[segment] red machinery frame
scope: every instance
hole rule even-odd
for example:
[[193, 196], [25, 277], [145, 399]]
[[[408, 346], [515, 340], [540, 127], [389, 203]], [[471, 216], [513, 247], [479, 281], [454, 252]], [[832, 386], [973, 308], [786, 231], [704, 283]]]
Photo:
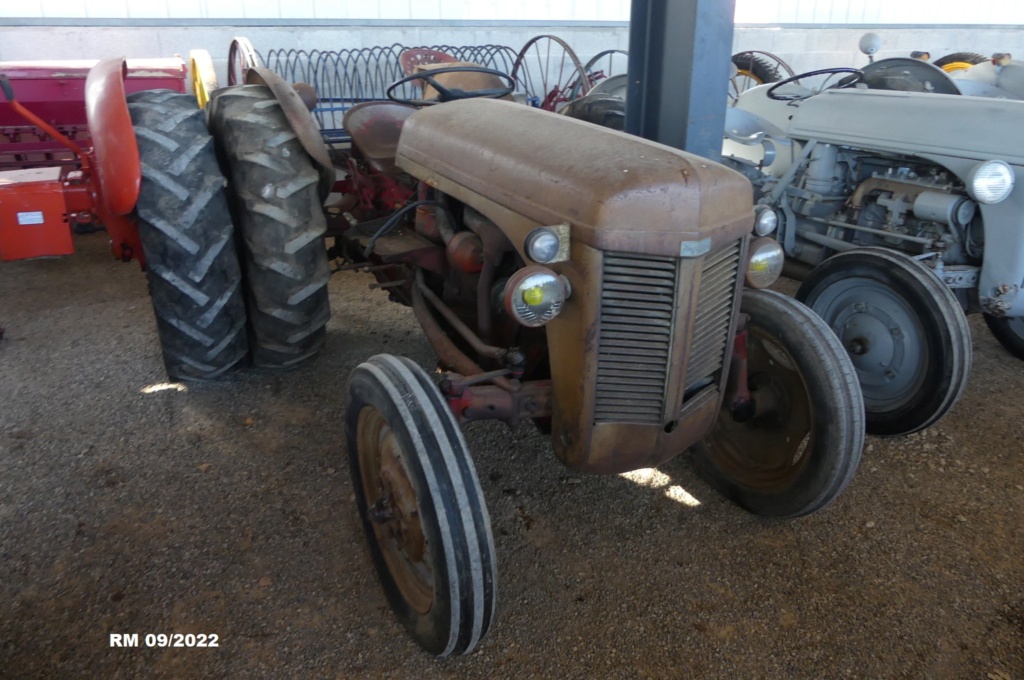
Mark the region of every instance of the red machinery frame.
[[[19, 181], [25, 177], [16, 173], [4, 173], [9, 181], [0, 181], [0, 192], [14, 206], [29, 208], [28, 201], [33, 200], [41, 213], [48, 214], [61, 207], [68, 229], [72, 220], [87, 221], [95, 216], [109, 232], [113, 255], [125, 262], [136, 259], [144, 266], [143, 254], [136, 225], [132, 215], [141, 185], [141, 168], [138, 149], [127, 105], [125, 81], [128, 73], [126, 60], [122, 57], [104, 59], [90, 69], [84, 85], [85, 116], [92, 143], [92, 149], [85, 149], [17, 100], [9, 77], [0, 73], [0, 83], [9, 109], [75, 156], [81, 166], [80, 171], [63, 168], [59, 181], [32, 185], [36, 190], [30, 200]], [[25, 249], [25, 242], [56, 233], [53, 229], [46, 231], [32, 228], [40, 223], [22, 223], [17, 220], [0, 224], [0, 258], [5, 259], [22, 259], [14, 255], [65, 254], [66, 245], [53, 243], [56, 252], [45, 252], [47, 244], [37, 244], [37, 248]]]
[[[90, 145], [86, 113], [85, 91], [88, 72], [99, 62], [92, 60], [0, 62], [0, 73], [7, 76], [23, 105], [78, 145], [85, 147]], [[61, 165], [77, 166], [77, 158], [37, 126], [27, 124], [23, 116], [5, 102], [0, 101], [0, 170]], [[127, 93], [150, 89], [168, 89], [186, 93], [185, 64], [179, 57], [159, 59], [128, 60], [125, 87]]]

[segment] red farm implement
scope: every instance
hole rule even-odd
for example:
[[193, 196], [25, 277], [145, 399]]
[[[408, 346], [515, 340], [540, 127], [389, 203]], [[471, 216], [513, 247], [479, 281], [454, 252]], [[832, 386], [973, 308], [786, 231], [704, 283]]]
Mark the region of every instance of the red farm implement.
[[71, 230], [73, 223], [99, 221], [109, 232], [115, 256], [125, 261], [141, 255], [137, 233], [127, 216], [134, 208], [140, 181], [139, 161], [131, 122], [124, 104], [126, 94], [159, 88], [185, 92], [185, 66], [179, 58], [132, 61], [122, 67], [122, 60], [108, 60], [99, 65], [91, 61], [0, 63], [4, 100], [0, 105], [0, 261], [73, 254]]

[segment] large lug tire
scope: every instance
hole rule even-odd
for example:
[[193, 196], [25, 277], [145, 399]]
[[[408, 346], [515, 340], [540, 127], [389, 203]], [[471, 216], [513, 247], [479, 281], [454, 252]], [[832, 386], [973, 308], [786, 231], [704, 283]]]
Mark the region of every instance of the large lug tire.
[[376, 355], [355, 369], [348, 383], [349, 400], [346, 415], [348, 453], [357, 502], [374, 564], [392, 609], [419, 645], [440, 657], [470, 653], [487, 632], [494, 618], [497, 590], [496, 557], [485, 500], [462, 433], [438, 389], [423, 370], [409, 360], [388, 355]]
[[704, 440], [691, 448], [697, 468], [724, 495], [754, 514], [774, 518], [797, 517], [820, 510], [838, 496], [851, 480], [859, 464], [864, 442], [864, 410], [859, 385], [849, 358], [832, 331], [813, 312], [791, 298], [769, 290], [745, 290], [740, 309], [749, 316], [747, 330], [748, 385], [758, 409], [751, 418], [738, 421], [725, 404]]
[[966, 70], [973, 66], [987, 61], [987, 58], [980, 54], [971, 52], [958, 52], [941, 57], [932, 63], [947, 73], [952, 73]]
[[968, 381], [972, 359], [971, 335], [961, 306], [950, 290], [925, 265], [904, 255], [881, 248], [860, 248], [839, 253], [818, 266], [800, 287], [796, 297], [817, 312], [838, 335], [856, 367], [865, 400], [868, 433], [878, 435], [898, 435], [916, 432], [935, 423], [957, 403]]
[[736, 66], [741, 75], [751, 78], [754, 83], [748, 87], [777, 81], [779, 78], [779, 73], [777, 68], [767, 60], [752, 53], [751, 52], [733, 54], [731, 58], [732, 63]]
[[272, 92], [264, 86], [236, 86], [215, 91], [210, 106], [210, 126], [229, 180], [235, 219], [240, 235], [253, 360], [258, 367], [292, 368], [315, 356], [323, 348], [330, 313], [327, 286], [330, 275], [327, 254], [322, 239], [327, 224], [318, 190], [319, 174], [313, 161], [304, 150]]
[[246, 313], [240, 287], [241, 273], [234, 240], [234, 233], [225, 187], [204, 116], [191, 96], [166, 90], [151, 90], [128, 95], [127, 101], [140, 153], [142, 180], [135, 214], [147, 267], [148, 280], [167, 374], [174, 379], [211, 379], [229, 370], [247, 357]]
[[1005, 349], [1019, 359], [1024, 359], [1024, 317], [1009, 318], [1005, 317], [996, 317], [985, 313], [984, 318], [990, 331]]

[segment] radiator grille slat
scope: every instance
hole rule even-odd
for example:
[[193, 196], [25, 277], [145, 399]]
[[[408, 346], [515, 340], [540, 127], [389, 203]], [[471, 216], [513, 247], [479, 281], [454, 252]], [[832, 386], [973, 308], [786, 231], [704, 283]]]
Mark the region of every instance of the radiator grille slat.
[[704, 381], [723, 366], [725, 349], [728, 343], [728, 332], [733, 310], [733, 299], [739, 267], [741, 242], [737, 240], [735, 244], [707, 257], [702, 272], [693, 336], [688, 361], [686, 383], [687, 390]]
[[601, 308], [595, 412], [595, 422], [622, 422], [660, 424], [663, 412], [667, 372], [672, 342], [674, 316], [677, 294], [677, 258], [655, 257], [621, 253], [605, 253], [601, 297]]

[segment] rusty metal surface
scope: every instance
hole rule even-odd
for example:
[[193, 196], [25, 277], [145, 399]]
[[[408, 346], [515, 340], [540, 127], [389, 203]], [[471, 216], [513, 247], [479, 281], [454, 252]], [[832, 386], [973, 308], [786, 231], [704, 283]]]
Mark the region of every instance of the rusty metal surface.
[[343, 119], [344, 128], [351, 136], [352, 142], [367, 159], [372, 162], [382, 171], [393, 169], [395, 156], [402, 128], [405, 122], [417, 109], [411, 106], [388, 101], [361, 102], [348, 110]]
[[[479, 209], [482, 198], [541, 224], [572, 224], [572, 238], [604, 250], [672, 256], [688, 253], [699, 255], [733, 241], [752, 227], [752, 191], [748, 181], [732, 170], [681, 151], [564, 117], [501, 101], [473, 99], [421, 110], [407, 120], [398, 150], [398, 166]], [[509, 234], [518, 248], [523, 235]]]
[[[745, 238], [702, 258], [657, 258], [668, 277], [661, 288], [642, 283], [653, 274], [638, 255], [626, 253], [608, 253], [574, 242], [571, 261], [552, 268], [570, 279], [574, 293], [559, 316], [547, 325], [555, 405], [552, 442], [557, 456], [571, 469], [594, 473], [611, 473], [655, 465], [677, 455], [701, 438], [715, 420], [725, 386], [738, 308], [735, 300], [742, 286], [742, 266], [733, 259], [735, 270], [725, 277], [714, 266], [726, 251], [744, 257]], [[706, 376], [687, 391], [688, 365], [693, 353], [698, 367], [714, 366], [701, 358], [705, 352], [715, 352], [718, 368]], [[632, 319], [638, 327], [652, 321], [664, 332], [656, 338], [643, 335], [643, 343], [656, 343], [656, 347], [643, 346], [628, 322]], [[701, 280], [708, 271], [708, 288], [721, 305], [702, 305]], [[656, 294], [665, 313], [650, 316], [656, 302], [647, 299]], [[609, 297], [604, 285], [606, 274], [618, 281]], [[622, 339], [635, 347], [619, 353], [614, 346]], [[635, 260], [635, 282], [630, 279], [628, 263]], [[710, 308], [712, 322], [700, 320], [709, 316], [697, 311]], [[713, 342], [700, 342], [700, 328]], [[610, 312], [609, 301], [616, 303]]]
[[522, 420], [551, 417], [552, 412], [552, 388], [551, 381], [533, 381], [517, 384], [514, 391], [494, 385], [475, 385], [462, 388], [450, 377], [446, 376], [441, 385], [442, 389], [454, 414], [462, 423], [477, 420], [500, 420], [515, 428]]
[[304, 149], [318, 166], [320, 177], [320, 196], [325, 199], [329, 193], [335, 181], [335, 171], [321, 136], [316, 122], [302, 97], [293, 87], [280, 76], [269, 69], [261, 67], [252, 67], [246, 73], [245, 78], [246, 84], [255, 84], [267, 86], [274, 94]]
[[482, 357], [496, 360], [503, 363], [522, 361], [518, 353], [505, 348], [488, 345], [462, 321], [458, 317], [454, 312], [425, 285], [422, 274], [419, 270], [416, 274], [416, 285], [426, 300], [437, 310], [459, 335]]

